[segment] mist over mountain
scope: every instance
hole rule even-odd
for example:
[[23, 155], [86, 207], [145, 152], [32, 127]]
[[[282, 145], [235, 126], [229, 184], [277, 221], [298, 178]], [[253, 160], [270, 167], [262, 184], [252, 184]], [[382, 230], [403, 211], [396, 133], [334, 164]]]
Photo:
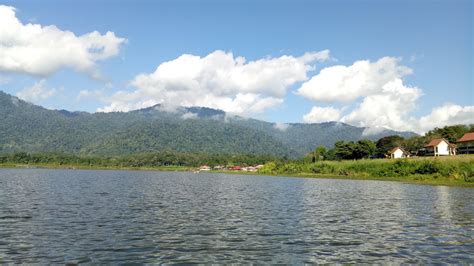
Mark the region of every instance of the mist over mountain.
[[338, 122], [331, 122], [316, 124], [293, 123], [289, 124], [279, 124], [253, 119], [230, 115], [223, 111], [204, 107], [179, 107], [170, 111], [159, 105], [143, 109], [127, 112], [100, 113], [72, 112], [65, 110], [50, 110], [30, 103], [0, 91], [0, 153], [6, 153], [22, 151], [29, 152], [60, 152], [87, 155], [119, 155], [149, 152], [171, 151], [219, 154], [250, 154], [284, 156], [294, 158], [306, 154], [319, 145], [330, 147], [338, 140], [357, 140], [365, 138], [375, 140], [388, 135], [400, 135], [406, 137], [416, 135], [411, 132], [399, 132], [388, 130], [380, 130], [377, 134], [365, 135], [366, 128], [353, 126]]

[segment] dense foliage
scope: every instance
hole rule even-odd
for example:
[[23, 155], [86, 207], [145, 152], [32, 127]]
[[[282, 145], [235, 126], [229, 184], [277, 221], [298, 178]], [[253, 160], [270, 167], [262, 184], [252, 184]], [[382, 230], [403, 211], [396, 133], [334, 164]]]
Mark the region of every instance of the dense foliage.
[[426, 136], [430, 138], [444, 138], [450, 142], [454, 143], [457, 140], [462, 137], [465, 133], [470, 131], [474, 131], [474, 124], [470, 124], [472, 125], [462, 125], [446, 126], [442, 128], [436, 128], [426, 133]]
[[[128, 155], [140, 153], [154, 153], [168, 151], [184, 153], [272, 155], [282, 157], [295, 158], [303, 156], [320, 144], [330, 149], [337, 140], [357, 141], [364, 138], [364, 129], [341, 123], [301, 124], [289, 124], [285, 129], [279, 129], [272, 123], [229, 115], [221, 111], [202, 107], [179, 108], [173, 111], [165, 110], [159, 106], [123, 113], [91, 113], [50, 110], [28, 103], [0, 91], [0, 154], [20, 152], [40, 153], [45, 152], [56, 152], [86, 156], [105, 156]], [[385, 131], [377, 135], [371, 135], [370, 139], [375, 140], [383, 136], [397, 134], [413, 137], [413, 133]]]
[[142, 167], [147, 168], [171, 166], [177, 166], [196, 167], [202, 165], [216, 166], [219, 165], [228, 166], [239, 165], [243, 166], [263, 164], [269, 161], [285, 162], [283, 160], [275, 157], [269, 156], [241, 155], [218, 155], [200, 154], [171, 152], [153, 153], [137, 154], [117, 157], [101, 156], [79, 156], [67, 154], [49, 153], [40, 153], [30, 154], [21, 152], [7, 155], [0, 155], [0, 164], [7, 165], [14, 165], [19, 164], [23, 165], [46, 166], [86, 167], [97, 168], [138, 168]]
[[392, 135], [394, 136], [387, 136], [380, 139], [376, 142], [376, 146], [377, 154], [384, 154], [388, 151], [398, 146], [404, 146], [402, 145], [404, 142], [404, 138], [401, 137], [396, 135]]
[[454, 143], [466, 133], [474, 130], [474, 125], [455, 125], [453, 126], [446, 126], [442, 128], [436, 128], [428, 132], [423, 136], [414, 136], [407, 138], [397, 135], [392, 135], [383, 137], [374, 142], [368, 139], [365, 139], [357, 141], [338, 141], [334, 144], [334, 148], [329, 150], [323, 149], [319, 145], [314, 152], [308, 154], [305, 160], [306, 162], [310, 161], [314, 162], [322, 159], [327, 160], [354, 160], [368, 158], [384, 158], [388, 156], [388, 152], [392, 149], [399, 146], [410, 152], [413, 155], [418, 155], [418, 152], [431, 140], [435, 138], [444, 138]]

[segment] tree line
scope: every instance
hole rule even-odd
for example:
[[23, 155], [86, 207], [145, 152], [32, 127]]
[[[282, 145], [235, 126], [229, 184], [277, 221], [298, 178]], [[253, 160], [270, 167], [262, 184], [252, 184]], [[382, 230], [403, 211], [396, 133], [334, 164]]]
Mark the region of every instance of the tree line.
[[126, 168], [151, 167], [181, 166], [192, 167], [196, 167], [202, 165], [211, 165], [209, 166], [224, 165], [231, 166], [238, 165], [245, 166], [263, 164], [269, 161], [286, 161], [284, 159], [273, 156], [259, 155], [241, 155], [186, 153], [182, 153], [170, 151], [155, 153], [148, 153], [120, 156], [82, 156], [60, 153], [29, 153], [21, 152], [17, 153], [0, 155], [0, 164], [16, 164], [47, 165], [91, 167], [122, 167]]
[[348, 160], [368, 158], [385, 158], [388, 151], [398, 146], [402, 147], [407, 151], [416, 156], [420, 150], [432, 139], [439, 138], [443, 138], [452, 143], [454, 143], [466, 133], [474, 130], [474, 124], [469, 125], [462, 125], [446, 126], [442, 128], [436, 128], [427, 132], [424, 136], [414, 136], [406, 139], [397, 135], [383, 137], [376, 141], [372, 141], [367, 139], [356, 141], [339, 141], [335, 143], [333, 148], [328, 150], [325, 146], [319, 146], [311, 153], [306, 156], [305, 160], [311, 160], [314, 162], [324, 159], [325, 160]]
[[[0, 164], [23, 164], [42, 165], [40, 164], [91, 167], [156, 167], [177, 166], [196, 167], [202, 165], [217, 166], [215, 165], [233, 166], [237, 165], [244, 166], [263, 164], [270, 162], [284, 163], [291, 161], [286, 157], [281, 157], [270, 155], [248, 154], [217, 154], [165, 151], [150, 153], [141, 153], [119, 156], [100, 156], [74, 155], [66, 153], [27, 153], [23, 152], [0, 155]], [[433, 138], [444, 138], [453, 143], [467, 132], [474, 130], [474, 125], [457, 125], [432, 129], [423, 136], [415, 136], [406, 139], [396, 135], [383, 137], [376, 141], [367, 140], [351, 141], [337, 141], [332, 148], [328, 149], [324, 146], [319, 146], [312, 152], [298, 161], [313, 162], [324, 160], [350, 160], [368, 158], [383, 158], [390, 149], [399, 146], [414, 154]]]

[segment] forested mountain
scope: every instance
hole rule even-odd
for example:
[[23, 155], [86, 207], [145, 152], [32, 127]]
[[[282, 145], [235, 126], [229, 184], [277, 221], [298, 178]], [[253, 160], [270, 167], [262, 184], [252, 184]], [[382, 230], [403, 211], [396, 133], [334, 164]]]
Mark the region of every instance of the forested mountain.
[[377, 139], [383, 136], [397, 134], [404, 136], [412, 136], [411, 132], [397, 132], [386, 130], [375, 135], [363, 136], [364, 128], [333, 122], [317, 124], [290, 124], [285, 127], [277, 127], [274, 123], [228, 115], [224, 111], [201, 107], [181, 107], [174, 110], [166, 110], [159, 105], [152, 107], [129, 112], [102, 113], [71, 112], [63, 110], [49, 110], [24, 101], [0, 91], [0, 154], [20, 151], [33, 152], [59, 152], [89, 155], [120, 155], [136, 153], [168, 151], [210, 153], [208, 154], [263, 154], [293, 157], [304, 155], [319, 145], [332, 146], [337, 140], [356, 140], [364, 138]]

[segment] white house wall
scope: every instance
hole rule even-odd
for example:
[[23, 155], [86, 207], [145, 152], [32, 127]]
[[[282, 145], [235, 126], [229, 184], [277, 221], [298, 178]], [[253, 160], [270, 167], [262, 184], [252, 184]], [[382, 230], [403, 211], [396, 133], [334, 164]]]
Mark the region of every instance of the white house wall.
[[449, 155], [449, 147], [447, 143], [443, 141], [437, 145], [438, 149], [438, 150], [437, 154], [440, 155]]
[[392, 154], [394, 154], [394, 158], [403, 158], [403, 151], [402, 151], [399, 149], [398, 149]]

